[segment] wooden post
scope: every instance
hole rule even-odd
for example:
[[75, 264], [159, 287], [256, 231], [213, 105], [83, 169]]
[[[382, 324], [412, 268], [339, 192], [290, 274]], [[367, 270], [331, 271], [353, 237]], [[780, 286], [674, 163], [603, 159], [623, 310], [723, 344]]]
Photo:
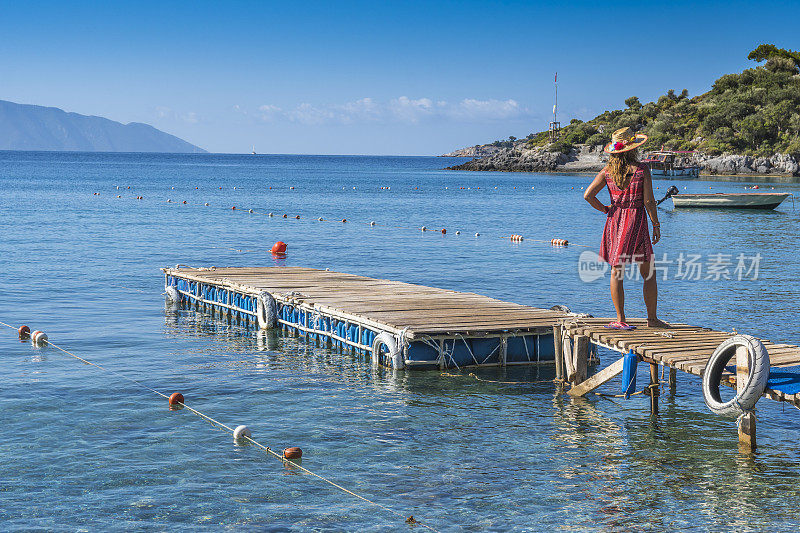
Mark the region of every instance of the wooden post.
[[[507, 366], [507, 338], [504, 334], [500, 339], [500, 363], [502, 367]], [[524, 336], [522, 338], [523, 342], [527, 342]]]
[[[755, 450], [756, 446], [756, 422], [755, 415], [752, 411], [744, 414], [739, 418], [738, 428], [739, 448], [742, 453], [749, 453]], [[736, 351], [736, 365], [737, 393], [741, 393], [746, 385], [749, 372], [749, 356], [747, 347], [743, 346], [737, 346]]]
[[562, 338], [562, 350], [565, 366], [565, 382], [574, 382], [575, 376], [574, 342], [569, 333], [569, 331], [565, 329]]
[[553, 332], [554, 347], [555, 359], [555, 380], [558, 382], [564, 382], [564, 358], [562, 344], [562, 340], [561, 325], [553, 325]]
[[649, 392], [651, 403], [651, 415], [658, 415], [658, 399], [660, 395], [658, 369], [658, 365], [655, 363], [650, 363], [650, 385]]
[[587, 379], [588, 371], [589, 337], [580, 335], [575, 337], [574, 344], [574, 355], [573, 359], [575, 366], [575, 374], [573, 382], [577, 385], [581, 383]]
[[669, 381], [670, 395], [674, 397], [676, 393], [677, 375], [677, 370], [674, 368], [669, 368]]

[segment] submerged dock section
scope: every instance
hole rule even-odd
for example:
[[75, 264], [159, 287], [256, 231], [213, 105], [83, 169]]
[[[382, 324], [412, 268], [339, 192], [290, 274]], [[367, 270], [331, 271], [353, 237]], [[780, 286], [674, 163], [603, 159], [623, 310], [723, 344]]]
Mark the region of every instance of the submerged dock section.
[[295, 267], [231, 268], [199, 268], [177, 267], [164, 269], [166, 289], [171, 298], [223, 315], [239, 322], [263, 329], [277, 327], [307, 336], [310, 340], [371, 357], [373, 364], [399, 369], [440, 369], [467, 366], [499, 366], [551, 362], [555, 360], [553, 328], [557, 321], [571, 315], [566, 311], [534, 308], [474, 294], [323, 270]]

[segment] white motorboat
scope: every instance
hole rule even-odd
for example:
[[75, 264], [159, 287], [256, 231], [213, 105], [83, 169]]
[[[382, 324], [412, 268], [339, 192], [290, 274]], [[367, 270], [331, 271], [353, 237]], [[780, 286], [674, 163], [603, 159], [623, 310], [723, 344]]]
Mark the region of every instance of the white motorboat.
[[788, 197], [791, 193], [715, 193], [693, 194], [678, 193], [671, 196], [675, 208], [725, 208], [748, 209], [774, 209]]

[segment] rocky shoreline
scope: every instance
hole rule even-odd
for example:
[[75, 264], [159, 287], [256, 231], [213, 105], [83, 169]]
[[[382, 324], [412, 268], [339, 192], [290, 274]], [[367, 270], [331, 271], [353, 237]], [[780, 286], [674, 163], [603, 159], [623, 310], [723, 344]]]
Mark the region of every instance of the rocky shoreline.
[[[475, 157], [475, 159], [447, 168], [453, 170], [540, 172], [597, 172], [605, 166], [608, 157], [599, 146], [578, 145], [566, 154], [548, 151], [544, 148], [527, 148], [524, 143], [518, 143], [513, 148], [483, 147], [471, 147], [446, 154], [451, 157]], [[798, 156], [787, 154], [775, 154], [770, 157], [757, 157], [729, 154], [714, 156], [700, 153], [696, 153], [688, 158], [688, 162], [699, 166], [702, 174], [711, 175], [800, 176], [800, 163]], [[493, 148], [494, 150], [484, 152], [478, 148]]]

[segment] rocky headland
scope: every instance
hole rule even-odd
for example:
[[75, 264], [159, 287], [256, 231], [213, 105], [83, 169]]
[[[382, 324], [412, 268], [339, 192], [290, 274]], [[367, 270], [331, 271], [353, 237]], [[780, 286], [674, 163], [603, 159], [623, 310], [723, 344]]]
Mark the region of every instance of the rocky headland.
[[[602, 150], [602, 145], [576, 145], [566, 153], [549, 151], [544, 147], [528, 148], [523, 141], [509, 148], [489, 147], [495, 149], [484, 156], [475, 156], [472, 160], [447, 168], [451, 170], [546, 172], [597, 172], [605, 166], [608, 157]], [[713, 156], [701, 153], [696, 153], [685, 158], [685, 163], [699, 166], [702, 174], [713, 175], [765, 175], [800, 176], [800, 162], [797, 157], [787, 154], [775, 154], [769, 157], [757, 157], [746, 155], [725, 154]], [[453, 157], [461, 151], [456, 151], [446, 155]]]

